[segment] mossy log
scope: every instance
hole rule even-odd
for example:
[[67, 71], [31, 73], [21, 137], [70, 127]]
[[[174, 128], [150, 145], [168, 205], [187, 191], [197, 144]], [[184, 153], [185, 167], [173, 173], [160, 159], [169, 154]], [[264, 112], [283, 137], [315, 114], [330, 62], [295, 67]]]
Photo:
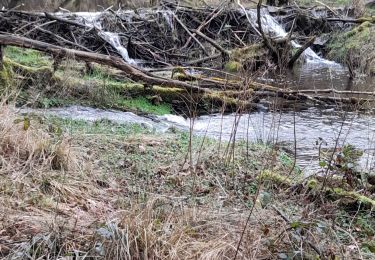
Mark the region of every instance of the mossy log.
[[348, 205], [348, 203], [355, 203], [363, 206], [370, 209], [375, 209], [375, 200], [370, 198], [355, 191], [348, 191], [342, 188], [336, 187], [322, 187], [322, 182], [314, 178], [311, 179], [304, 183], [293, 180], [289, 177], [273, 171], [267, 170], [260, 173], [257, 178], [260, 181], [266, 182], [270, 182], [282, 187], [287, 188], [295, 187], [301, 184], [304, 188], [314, 192], [324, 192], [327, 198], [336, 199], [348, 199], [351, 201], [345, 201], [345, 205]]

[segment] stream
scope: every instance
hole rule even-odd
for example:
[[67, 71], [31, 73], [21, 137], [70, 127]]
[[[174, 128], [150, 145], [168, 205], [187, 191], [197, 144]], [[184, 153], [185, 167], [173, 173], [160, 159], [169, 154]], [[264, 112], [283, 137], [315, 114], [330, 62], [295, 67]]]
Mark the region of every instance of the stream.
[[[289, 153], [294, 155], [294, 140], [297, 148], [296, 152], [297, 164], [305, 173], [314, 173], [319, 171], [318, 148], [317, 142], [322, 142], [322, 148], [343, 147], [344, 144], [350, 144], [365, 152], [357, 166], [363, 171], [371, 171], [374, 165], [375, 141], [374, 143], [375, 125], [374, 115], [352, 112], [345, 113], [334, 109], [326, 109], [310, 108], [306, 110], [294, 112], [272, 112], [260, 104], [258, 111], [242, 115], [239, 121], [236, 133], [236, 140], [247, 140], [277, 145]], [[282, 84], [294, 89], [311, 89], [366, 90], [372, 89], [375, 85], [375, 80], [352, 82], [349, 77], [349, 72], [345, 67], [337, 63], [322, 58], [309, 47], [303, 54], [298, 66], [284, 76]], [[127, 112], [104, 110], [78, 106], [46, 109], [21, 109], [20, 113], [32, 113], [55, 116], [79, 120], [94, 121], [105, 119], [119, 123], [137, 123], [161, 133], [165, 132], [172, 127], [188, 131], [190, 124], [190, 119], [175, 115], [143, 117]], [[217, 139], [230, 140], [238, 115], [232, 114], [224, 115], [213, 114], [198, 117], [194, 121], [194, 133], [198, 135], [205, 135]], [[137, 66], [139, 62], [130, 57], [118, 34], [111, 32], [104, 31], [102, 37], [115, 48], [125, 61]], [[282, 37], [287, 34], [283, 27], [269, 13], [263, 12], [262, 19], [264, 30], [270, 35]], [[99, 13], [75, 13], [79, 20], [92, 27], [101, 27], [99, 19]], [[161, 12], [167, 24], [173, 29], [173, 17], [169, 10], [156, 10], [152, 12]], [[134, 11], [123, 11], [122, 16], [125, 20], [131, 21]], [[255, 24], [256, 18], [254, 10], [248, 10], [247, 15]], [[259, 80], [269, 82], [275, 81], [274, 79], [267, 77]], [[147, 12], [139, 11], [140, 16], [147, 15]], [[301, 46], [296, 42], [292, 42], [295, 47]]]
[[[297, 165], [306, 173], [314, 173], [320, 170], [318, 158], [318, 147], [317, 142], [323, 142], [322, 148], [334, 148], [338, 139], [337, 147], [341, 148], [345, 144], [350, 144], [363, 151], [364, 155], [361, 158], [358, 166], [360, 171], [371, 171], [374, 164], [375, 146], [375, 116], [350, 112], [338, 112], [333, 109], [320, 110], [316, 108], [309, 109], [295, 113], [291, 112], [283, 113], [258, 111], [248, 114], [244, 114], [240, 117], [236, 132], [236, 140], [248, 140], [252, 142], [260, 142], [279, 146], [289, 154], [294, 154], [294, 140], [296, 140], [297, 154]], [[138, 116], [132, 113], [110, 110], [105, 110], [79, 106], [70, 107], [43, 109], [21, 109], [19, 113], [29, 113], [94, 122], [100, 120], [109, 120], [113, 122], [124, 124], [139, 124], [146, 128], [156, 132], [164, 133], [173, 127], [188, 132], [190, 128], [190, 119], [175, 115], [170, 115], [147, 117]], [[199, 117], [194, 120], [194, 128], [193, 133], [201, 136], [205, 135], [212, 138], [230, 141], [235, 123], [238, 119], [238, 115], [232, 114], [225, 115], [213, 114]], [[294, 137], [294, 120], [296, 135]]]

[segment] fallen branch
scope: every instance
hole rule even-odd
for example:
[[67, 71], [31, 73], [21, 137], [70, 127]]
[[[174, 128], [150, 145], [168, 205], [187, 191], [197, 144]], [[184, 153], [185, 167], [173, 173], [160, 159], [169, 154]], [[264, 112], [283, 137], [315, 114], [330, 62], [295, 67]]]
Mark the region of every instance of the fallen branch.
[[306, 49], [310, 47], [314, 42], [316, 38], [315, 36], [313, 37], [312, 37], [301, 47], [297, 50], [297, 51], [292, 57], [288, 63], [288, 67], [291, 68], [292, 68], [294, 64]]
[[229, 56], [230, 54], [231, 53], [227, 50], [223, 48], [223, 47], [216, 43], [217, 42], [204, 34], [197, 30], [191, 30], [199, 36], [204, 39], [208, 42], [214, 47], [218, 50], [225, 56]]
[[46, 43], [26, 38], [19, 36], [0, 34], [0, 45], [8, 45], [26, 48], [29, 48], [49, 53], [53, 55], [65, 57], [88, 62], [93, 62], [114, 67], [124, 72], [130, 79], [150, 85], [158, 85], [166, 87], [178, 87], [195, 92], [206, 92], [210, 91], [193, 84], [154, 76], [138, 68], [136, 68], [125, 62], [120, 58], [117, 57], [88, 52], [69, 49]]
[[208, 53], [206, 49], [202, 44], [190, 31], [180, 19], [174, 14], [173, 15], [173, 16], [176, 20], [181, 26], [190, 36], [191, 37], [195, 40], [205, 53], [206, 54], [208, 55]]
[[[219, 6], [213, 11], [213, 15], [206, 21], [201, 24], [197, 29], [197, 31], [200, 31], [214, 19], [221, 13], [224, 8], [224, 7], [217, 11], [217, 10], [219, 7]], [[192, 38], [192, 36], [191, 35], [185, 44], [182, 48], [183, 49], [187, 48], [189, 45]], [[196, 36], [196, 33], [193, 33], [193, 36]], [[225, 3], [226, 2], [222, 3], [225, 4]]]

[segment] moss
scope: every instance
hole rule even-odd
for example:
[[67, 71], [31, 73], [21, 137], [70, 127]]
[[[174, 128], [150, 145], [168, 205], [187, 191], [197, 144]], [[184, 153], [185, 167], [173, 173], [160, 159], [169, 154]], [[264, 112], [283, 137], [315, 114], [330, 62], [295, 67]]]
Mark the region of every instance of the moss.
[[218, 92], [213, 92], [204, 94], [202, 98], [202, 101], [206, 104], [210, 106], [214, 105], [214, 107], [225, 107], [226, 111], [231, 111], [235, 110], [239, 108], [246, 110], [252, 110], [254, 107], [254, 103], [248, 100], [242, 100], [236, 97], [236, 93], [235, 92], [231, 92], [227, 93], [223, 91], [216, 91]]
[[312, 179], [307, 182], [307, 187], [310, 189], [316, 189], [318, 186], [318, 181], [316, 179]]
[[350, 31], [343, 33], [341, 32], [336, 34], [328, 44], [328, 58], [336, 60], [337, 62], [349, 64], [352, 68], [357, 70], [361, 73], [367, 74], [368, 75], [372, 73], [373, 68], [375, 61], [375, 26], [369, 22], [365, 22]]
[[225, 68], [229, 71], [232, 72], [236, 72], [243, 68], [245, 69], [250, 68], [254, 69], [258, 67], [262, 64], [263, 64], [266, 59], [264, 56], [268, 53], [266, 49], [260, 44], [252, 44], [254, 45], [250, 45], [243, 48], [234, 49], [231, 53], [230, 57], [230, 61], [226, 64]]
[[0, 94], [3, 94], [8, 88], [12, 86], [13, 76], [13, 72], [8, 62], [7, 62], [4, 58], [2, 67], [0, 70]]
[[225, 70], [228, 72], [233, 72], [231, 73], [239, 72], [241, 70], [242, 66], [240, 62], [234, 61], [230, 61], [225, 64]]
[[9, 59], [5, 59], [7, 64], [8, 64], [16, 74], [26, 77], [29, 77], [33, 79], [44, 80], [46, 79], [49, 80], [53, 77], [53, 72], [50, 66], [32, 67], [21, 64]]
[[279, 185], [286, 186], [291, 186], [293, 185], [293, 181], [287, 177], [280, 174], [272, 171], [270, 170], [265, 170], [258, 175], [257, 179], [260, 181], [269, 181]]
[[256, 58], [262, 56], [267, 53], [263, 46], [260, 44], [255, 44], [244, 47], [232, 50], [230, 59], [237, 61], [242, 61]]
[[346, 197], [350, 198], [354, 200], [358, 203], [362, 204], [366, 207], [373, 209], [375, 209], [375, 200], [372, 199], [366, 196], [360, 194], [354, 191], [347, 191], [341, 188], [336, 188], [332, 189], [327, 189], [328, 194], [329, 193], [333, 193], [334, 196], [345, 197]]
[[50, 57], [41, 52], [35, 50], [9, 46], [10, 47], [6, 47], [4, 52], [5, 56], [6, 57], [12, 60], [17, 63], [30, 67], [39, 67], [50, 66], [52, 65], [52, 61]]

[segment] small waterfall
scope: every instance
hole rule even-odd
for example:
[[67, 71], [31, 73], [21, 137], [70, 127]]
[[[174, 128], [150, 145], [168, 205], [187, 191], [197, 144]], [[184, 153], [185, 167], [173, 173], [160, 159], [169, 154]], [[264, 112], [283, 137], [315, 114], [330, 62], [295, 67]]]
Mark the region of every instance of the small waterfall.
[[171, 10], [170, 10], [161, 10], [157, 12], [161, 13], [167, 24], [171, 31], [174, 31], [173, 13]]
[[[286, 36], [287, 36], [287, 32], [285, 30], [267, 11], [263, 9], [262, 12], [261, 22], [263, 31], [268, 35], [272, 37], [278, 37], [282, 38]], [[333, 66], [338, 65], [338, 64], [332, 61], [327, 60], [317, 55], [311, 48], [307, 48], [304, 52], [303, 55], [306, 62], [322, 63]], [[256, 10], [250, 10], [249, 9], [248, 14], [252, 20], [256, 23], [257, 21], [257, 14]], [[291, 41], [293, 47], [298, 48], [302, 46], [295, 41]]]
[[117, 50], [117, 51], [126, 62], [130, 64], [135, 65], [137, 64], [137, 62], [129, 57], [128, 50], [122, 45], [121, 40], [118, 34], [110, 32], [102, 31], [102, 25], [99, 18], [103, 14], [99, 12], [90, 13], [92, 12], [77, 12], [79, 13], [75, 13], [75, 15], [81, 18], [85, 24], [89, 27], [94, 27], [99, 29], [100, 30], [99, 35], [101, 37], [109, 44], [114, 48]]
[[128, 50], [122, 45], [121, 40], [118, 34], [109, 32], [100, 32], [100, 36], [114, 48], [115, 48], [125, 61], [130, 64], [135, 65], [137, 64], [135, 60], [130, 58], [128, 52]]
[[102, 29], [102, 26], [99, 20], [99, 19], [102, 14], [101, 12], [77, 12], [73, 14], [81, 19], [85, 25], [89, 26], [90, 27], [95, 27], [101, 29]]

